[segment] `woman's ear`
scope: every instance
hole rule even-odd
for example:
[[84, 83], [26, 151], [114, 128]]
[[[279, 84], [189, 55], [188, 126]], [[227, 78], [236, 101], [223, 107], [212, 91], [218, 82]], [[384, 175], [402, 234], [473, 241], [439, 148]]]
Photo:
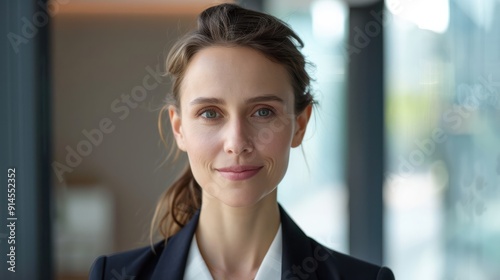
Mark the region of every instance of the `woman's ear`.
[[292, 145], [290, 145], [294, 148], [298, 146], [302, 143], [303, 138], [305, 134], [308, 122], [311, 115], [312, 109], [312, 104], [309, 104], [295, 119], [296, 123], [295, 132], [292, 141]]
[[178, 148], [183, 151], [186, 151], [185, 146], [184, 139], [184, 135], [182, 129], [182, 119], [179, 111], [175, 106], [171, 105], [168, 108], [169, 115], [173, 134], [175, 138]]

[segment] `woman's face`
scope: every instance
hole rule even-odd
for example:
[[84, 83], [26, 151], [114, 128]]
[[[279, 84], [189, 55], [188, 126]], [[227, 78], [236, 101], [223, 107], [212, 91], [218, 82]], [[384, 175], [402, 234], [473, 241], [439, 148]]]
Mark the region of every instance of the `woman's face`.
[[193, 56], [187, 68], [180, 90], [180, 112], [171, 105], [169, 112], [173, 131], [178, 147], [187, 153], [193, 175], [202, 188], [204, 198], [234, 207], [253, 206], [274, 191], [287, 170], [290, 148], [300, 145], [307, 125], [311, 110], [311, 105], [299, 115], [294, 115], [294, 96], [289, 77], [284, 67], [270, 60], [256, 50], [244, 47], [229, 47], [217, 46], [203, 49]]

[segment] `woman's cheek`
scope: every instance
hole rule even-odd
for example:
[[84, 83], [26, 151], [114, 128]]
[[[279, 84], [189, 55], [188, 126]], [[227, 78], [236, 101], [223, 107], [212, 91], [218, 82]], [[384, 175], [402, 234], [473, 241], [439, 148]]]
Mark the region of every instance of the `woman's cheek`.
[[197, 129], [194, 133], [194, 135], [193, 139], [196, 139], [196, 145], [199, 149], [206, 150], [207, 150], [211, 148], [215, 148], [219, 138], [220, 138], [218, 133], [216, 132], [218, 131], [202, 129]]
[[185, 127], [185, 138], [187, 142], [188, 146], [187, 148], [189, 153], [189, 150], [195, 150], [198, 152], [207, 152], [208, 148], [215, 147], [219, 137], [217, 129], [213, 127], [209, 127], [195, 124], [191, 124]]
[[270, 130], [267, 130], [267, 136], [266, 133], [262, 133], [256, 138], [258, 139], [255, 143], [259, 150], [265, 154], [273, 157], [274, 158], [287, 154], [287, 152], [291, 146], [291, 134], [287, 130], [283, 130], [278, 132], [274, 132]]
[[275, 121], [273, 120], [268, 122], [262, 123], [258, 123], [253, 126], [252, 133], [252, 139], [255, 145], [260, 147], [264, 147], [273, 143], [280, 140], [283, 136], [287, 134], [286, 130], [288, 129], [284, 126], [279, 126], [275, 125]]

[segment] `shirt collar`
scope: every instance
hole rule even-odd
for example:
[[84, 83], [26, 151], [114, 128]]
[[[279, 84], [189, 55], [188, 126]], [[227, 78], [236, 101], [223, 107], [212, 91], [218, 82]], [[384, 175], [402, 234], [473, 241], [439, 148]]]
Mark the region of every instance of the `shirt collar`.
[[[282, 235], [281, 224], [257, 272], [254, 280], [281, 279], [282, 261]], [[196, 240], [196, 235], [193, 235], [188, 255], [184, 277], [184, 280], [213, 280], [213, 279], [200, 253]]]

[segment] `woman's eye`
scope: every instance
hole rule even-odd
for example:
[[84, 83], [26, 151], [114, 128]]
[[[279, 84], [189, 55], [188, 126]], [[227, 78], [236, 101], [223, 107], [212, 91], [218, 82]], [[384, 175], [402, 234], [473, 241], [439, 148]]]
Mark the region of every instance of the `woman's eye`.
[[[217, 119], [221, 117], [221, 115], [217, 110], [213, 109], [207, 109], [203, 111], [198, 115], [201, 117], [208, 120], [213, 120]], [[261, 118], [266, 118], [271, 117], [274, 113], [275, 112], [271, 109], [267, 108], [261, 108], [256, 111], [255, 112], [253, 116]]]
[[256, 116], [261, 117], [268, 117], [272, 115], [273, 113], [274, 112], [270, 109], [266, 108], [262, 108], [258, 110], [257, 110], [255, 114]]
[[215, 110], [211, 109], [203, 111], [200, 115], [201, 116], [207, 119], [213, 119], [218, 117], [219, 115]]

